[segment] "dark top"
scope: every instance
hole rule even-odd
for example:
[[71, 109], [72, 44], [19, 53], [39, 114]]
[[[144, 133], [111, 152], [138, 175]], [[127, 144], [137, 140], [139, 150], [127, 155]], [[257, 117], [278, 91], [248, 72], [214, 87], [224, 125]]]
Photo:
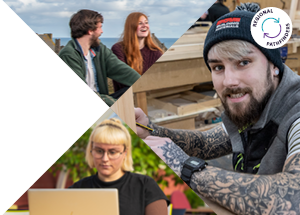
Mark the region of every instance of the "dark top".
[[[147, 46], [143, 46], [145, 47], [140, 50], [143, 60], [143, 69], [142, 74], [143, 74], [159, 59], [162, 55], [163, 54], [159, 51], [154, 51], [150, 50]], [[114, 44], [111, 49], [114, 54], [122, 61], [127, 64], [128, 64], [127, 61], [124, 51], [123, 53], [123, 48], [121, 42]], [[116, 81], [113, 81], [115, 91], [116, 91], [126, 86]]]
[[155, 181], [151, 177], [134, 173], [126, 172], [121, 178], [115, 181], [109, 182], [104, 182], [98, 179], [98, 173], [92, 176], [84, 178], [70, 186], [69, 188], [117, 188], [119, 195], [119, 203], [120, 215], [142, 215], [145, 213], [145, 209], [147, 205], [158, 200], [165, 199], [169, 205], [169, 201], [165, 195]]
[[228, 8], [226, 6], [219, 2], [215, 3], [208, 9], [208, 12], [209, 20], [213, 23], [220, 17], [230, 12]]

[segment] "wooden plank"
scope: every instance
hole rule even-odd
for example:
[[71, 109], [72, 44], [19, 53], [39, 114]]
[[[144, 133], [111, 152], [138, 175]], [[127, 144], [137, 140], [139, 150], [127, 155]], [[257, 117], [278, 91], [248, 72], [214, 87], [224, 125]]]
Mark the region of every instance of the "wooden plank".
[[293, 26], [293, 28], [300, 28], [300, 20], [294, 20], [292, 24]]
[[300, 47], [298, 47], [297, 50], [297, 52], [292, 54], [288, 54], [288, 58], [285, 63], [289, 68], [296, 68], [300, 67]]
[[[210, 108], [208, 109], [202, 110], [194, 113], [186, 114], [188, 115], [179, 116], [175, 114], [171, 115], [173, 114], [168, 115], [168, 114], [163, 117], [159, 118], [155, 117], [152, 121], [153, 123], [168, 122], [166, 121], [180, 120], [189, 117], [196, 117], [200, 116], [198, 115], [207, 112], [212, 112], [217, 110], [217, 108]], [[150, 106], [148, 109], [152, 108], [151, 115], [153, 116], [153, 109], [156, 110], [162, 110], [160, 109], [155, 109], [155, 108]], [[169, 113], [171, 113], [172, 112], [166, 111], [164, 112]], [[149, 114], [150, 116], [150, 113]]]
[[172, 112], [162, 109], [158, 109], [152, 106], [148, 106], [148, 116], [152, 121], [154, 123], [161, 121], [165, 121], [171, 119], [169, 118], [175, 117], [176, 119], [176, 114]]
[[149, 99], [148, 101], [148, 105], [151, 106], [156, 107], [154, 108], [166, 110], [174, 113], [177, 113], [177, 107], [170, 103], [165, 102], [158, 99]]
[[182, 60], [167, 62], [156, 62], [133, 86], [133, 92], [142, 92], [161, 89], [180, 86], [198, 83], [207, 82], [211, 81], [211, 74], [206, 65], [202, 57], [198, 59], [194, 59]]
[[291, 0], [289, 15], [290, 18], [292, 22], [295, 20], [296, 12], [297, 8], [298, 0]]
[[160, 62], [173, 61], [186, 59], [201, 58], [203, 57], [203, 50], [204, 44], [203, 42], [201, 43], [194, 43], [178, 45], [174, 45], [170, 48], [168, 50], [157, 62]]
[[[188, 44], [199, 43], [203, 43], [205, 40], [207, 33], [194, 33], [192, 34], [184, 34], [168, 49], [172, 49], [172, 48], [177, 45]], [[211, 24], [211, 22], [207, 22], [210, 24]]]
[[139, 92], [134, 94], [135, 98], [135, 106], [141, 108], [146, 115], [148, 115], [147, 104], [147, 99], [146, 92]]
[[288, 54], [293, 53], [297, 53], [298, 49], [297, 49], [300, 45], [300, 39], [293, 39], [289, 41], [288, 42]]
[[[196, 24], [201, 23], [199, 27], [199, 25], [190, 29], [189, 29], [184, 33], [187, 34], [192, 34], [207, 33], [209, 31], [210, 27], [212, 24], [211, 22], [196, 22]], [[205, 24], [206, 23], [207, 26], [204, 26]]]
[[111, 107], [111, 109], [128, 125], [135, 133], [136, 131], [136, 126], [133, 100], [133, 96], [132, 87], [130, 87], [122, 96], [122, 97], [117, 100]]
[[155, 98], [162, 97], [175, 94], [178, 93], [186, 91], [191, 90], [195, 87], [193, 86], [197, 86], [199, 84], [190, 84], [192, 85], [188, 85], [176, 87], [160, 90], [158, 90], [150, 91], [148, 96], [146, 97], [149, 98]]
[[164, 109], [168, 111], [173, 112], [180, 116], [192, 113], [211, 108], [218, 106], [221, 104], [220, 99], [214, 99], [214, 98], [210, 96], [206, 96], [202, 94], [189, 91], [178, 94], [158, 99], [152, 99], [148, 101], [149, 105], [153, 106], [156, 108], [160, 109]]
[[[300, 18], [300, 11], [298, 9], [295, 13], [295, 17], [294, 20], [299, 20]], [[298, 3], [300, 2], [299, 0]]]
[[222, 122], [218, 122], [220, 123], [207, 124], [209, 125], [202, 126], [198, 128], [196, 128], [196, 130], [201, 131], [201, 132], [209, 130], [217, 126], [222, 124]]
[[191, 91], [181, 92], [181, 97], [188, 100], [197, 102], [198, 103], [206, 102], [210, 100], [214, 100], [214, 98], [210, 96], [205, 95], [200, 93], [198, 93]]
[[210, 101], [210, 103], [200, 103], [181, 107], [179, 107], [178, 111], [178, 115], [185, 115], [191, 113], [197, 112], [203, 110], [204, 110], [218, 106], [220, 103], [219, 99], [214, 100]]
[[195, 117], [191, 117], [193, 118], [188, 118], [177, 120], [169, 121], [165, 121], [157, 123], [156, 124], [167, 128], [174, 129], [180, 129], [195, 130]]

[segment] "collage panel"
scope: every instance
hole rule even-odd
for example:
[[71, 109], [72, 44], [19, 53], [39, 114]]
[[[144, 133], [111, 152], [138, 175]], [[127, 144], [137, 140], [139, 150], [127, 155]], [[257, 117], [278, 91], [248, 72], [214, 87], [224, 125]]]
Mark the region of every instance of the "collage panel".
[[[299, 213], [300, 192], [299, 181], [300, 108], [299, 103], [300, 96], [299, 59], [299, 17], [296, 15], [300, 9], [300, 5], [293, 1], [286, 3], [263, 1], [256, 1], [239, 5], [237, 9], [220, 17], [216, 22], [203, 26], [199, 21], [182, 36], [132, 87], [134, 102], [137, 134], [179, 176], [218, 214], [258, 214]], [[268, 23], [272, 18], [261, 19], [263, 23], [260, 27], [268, 45], [273, 46], [286, 40], [286, 44], [278, 48], [264, 48], [255, 41], [250, 31], [251, 22], [254, 17], [258, 19], [269, 13], [274, 13], [273, 17], [280, 16], [276, 21]], [[263, 29], [272, 26], [268, 30], [274, 34], [276, 30], [284, 31], [283, 35], [274, 42], [268, 42], [266, 34]], [[284, 23], [284, 18], [275, 13], [275, 8], [282, 8], [291, 17], [291, 23]], [[230, 2], [223, 3], [230, 8]]]
[[[214, 0], [197, 2], [189, 1], [184, 4], [178, 2], [176, 3], [161, 2], [143, 3], [135, 0], [123, 2], [118, 1], [112, 2], [96, 2], [78, 3], [78, 5], [69, 5], [63, 1], [58, 5], [50, 3], [35, 1], [36, 7], [40, 9], [34, 13], [30, 12], [37, 10], [34, 7], [29, 9], [29, 5], [23, 4], [18, 0], [14, 1], [7, 1], [7, 4], [13, 8], [34, 30], [52, 31], [56, 33], [43, 33], [37, 32], [38, 36], [54, 51], [58, 54], [61, 59], [110, 107], [124, 92], [160, 58], [163, 54], [199, 16], [202, 12], [212, 4]], [[39, 16], [41, 21], [33, 20]], [[44, 20], [48, 25], [42, 26]], [[53, 22], [48, 20], [53, 18]], [[43, 9], [46, 13], [42, 13]], [[165, 20], [165, 23], [160, 20]]]
[[[222, 3], [218, 1], [205, 12], [175, 44], [170, 47], [158, 61], [135, 84], [122, 92], [119, 100], [108, 104], [112, 109], [132, 130], [127, 127], [133, 139], [137, 139], [141, 145], [133, 145], [132, 152], [137, 154], [135, 168], [139, 175], [148, 175], [156, 179], [154, 187], [158, 187], [165, 193], [160, 196], [167, 205], [155, 205], [149, 208], [141, 207], [145, 214], [174, 213], [201, 212], [223, 214], [253, 214], [288, 212], [296, 214], [300, 213], [298, 206], [300, 201], [298, 183], [299, 177], [299, 114], [300, 110], [299, 105], [298, 49], [299, 43], [297, 15], [298, 5], [296, 1], [284, 2], [255, 1], [261, 8], [270, 7], [283, 8], [293, 20], [293, 35], [287, 44], [278, 51], [271, 49], [266, 50], [249, 40], [250, 30], [238, 39], [248, 41], [242, 45], [239, 41], [226, 44], [216, 36], [222, 35], [212, 31], [218, 24], [205, 20], [213, 15], [212, 9]], [[185, 193], [185, 198], [188, 197], [189, 203], [176, 209], [176, 201], [170, 196], [167, 200], [170, 180], [159, 174], [174, 177], [172, 183], [183, 183], [176, 175], [180, 176], [192, 189], [185, 185], [171, 189], [170, 193]], [[245, 73], [250, 71], [254, 73], [246, 77], [234, 76], [220, 78], [220, 73], [224, 74], [227, 68]], [[122, 209], [121, 197], [113, 196], [114, 202], [119, 205], [120, 210], [113, 212], [109, 211], [105, 214], [133, 214]], [[54, 187], [65, 188], [69, 185], [62, 185], [66, 177], [50, 176]], [[266, 59], [272, 64], [267, 64], [267, 75], [272, 75], [273, 79], [269, 79], [259, 73], [265, 65], [256, 59]], [[226, 13], [235, 9], [236, 2], [225, 2], [221, 5]], [[246, 15], [233, 12], [218, 20], [226, 23], [230, 19]], [[75, 182], [82, 184], [83, 177], [79, 177], [76, 164], [71, 183]], [[230, 82], [228, 89], [236, 87], [236, 90], [228, 90], [223, 95], [221, 85], [227, 85], [226, 81]], [[105, 166], [96, 173], [93, 169], [95, 178], [101, 179], [101, 171], [108, 172]], [[234, 65], [232, 56], [239, 58], [238, 63], [239, 67], [246, 67], [246, 72]], [[229, 41], [236, 39], [234, 31], [227, 31]], [[104, 154], [102, 159], [113, 155], [108, 147], [108, 152], [98, 151]], [[83, 166], [83, 170], [88, 176], [92, 171], [87, 166]], [[247, 10], [258, 6], [246, 5], [240, 7]], [[244, 57], [245, 49], [248, 54], [254, 52], [256, 56]], [[247, 71], [247, 66], [252, 64], [257, 66], [255, 72], [253, 67]], [[143, 156], [147, 157], [145, 162], [147, 167], [141, 165]], [[68, 162], [72, 162], [78, 158], [66, 157]], [[197, 172], [192, 175], [192, 170], [196, 164]], [[76, 151], [78, 146], [72, 147], [68, 151]], [[246, 111], [240, 116], [232, 113]], [[216, 43], [225, 44], [224, 46], [214, 47]], [[135, 131], [149, 147], [135, 135]], [[199, 195], [211, 208], [205, 206]], [[255, 99], [262, 102], [255, 106]], [[262, 110], [256, 111], [257, 106], [262, 106]], [[243, 107], [242, 103], [247, 103], [249, 108]], [[95, 150], [90, 150], [91, 154], [96, 155]], [[126, 61], [123, 54], [119, 59]], [[146, 23], [142, 23], [142, 33]], [[231, 81], [239, 79], [239, 84]], [[262, 91], [266, 98], [261, 99]], [[161, 160], [152, 152], [150, 148], [158, 155]], [[248, 18], [246, 25], [251, 25]], [[119, 208], [114, 205], [108, 208]], [[248, 96], [254, 100], [248, 101]], [[240, 103], [234, 106], [230, 103]], [[164, 166], [164, 161], [168, 166]]]
[[15, 203], [13, 207], [5, 213], [5, 215], [20, 214], [24, 215], [57, 214], [98, 214], [121, 215], [133, 214], [160, 215], [172, 214], [172, 210], [176, 212], [181, 210], [172, 209], [171, 199], [172, 202], [180, 201], [176, 199], [185, 194], [188, 198], [185, 197], [186, 204], [197, 205], [204, 205], [204, 202], [197, 198], [197, 195], [191, 190], [184, 183], [136, 134], [116, 113], [110, 109], [76, 141]]
[[[96, 5], [90, 5], [91, 10], [95, 11], [100, 6], [99, 12], [101, 13], [101, 7], [106, 6], [113, 11], [106, 10], [103, 14], [109, 19], [105, 19], [104, 25], [110, 21], [111, 29], [122, 29], [127, 15], [132, 13], [132, 11], [141, 11], [147, 16], [156, 21], [151, 23], [159, 23], [161, 26], [150, 25], [155, 27], [152, 35], [154, 42], [152, 43], [160, 44], [160, 39], [167, 47], [161, 47], [164, 51], [173, 44], [182, 33], [186, 29], [197, 19], [204, 9], [211, 5], [214, 2], [204, 1], [197, 2], [191, 1], [183, 3], [178, 2], [170, 4], [167, 2], [160, 2], [159, 5], [151, 3], [149, 5], [141, 4], [141, 2], [129, 1], [125, 3], [129, 5], [121, 5], [126, 13], [118, 14], [118, 10], [114, 11], [115, 8], [120, 9], [120, 7], [112, 7], [112, 4], [99, 1], [97, 4], [93, 2]], [[33, 30], [36, 34], [54, 53], [58, 54], [61, 49], [62, 42], [64, 38], [59, 41], [60, 38], [55, 33], [62, 29], [64, 35], [69, 35], [69, 29], [68, 24], [70, 19], [76, 12], [82, 8], [87, 8], [87, 3], [80, 3], [76, 5], [61, 1], [60, 3], [48, 1], [16, 1], [4, 1], [10, 8], [14, 12]], [[117, 43], [122, 30], [118, 34], [114, 33], [113, 38], [106, 38], [107, 43]], [[116, 59], [109, 47], [103, 49], [103, 55], [108, 53], [111, 58]], [[142, 73], [146, 71], [145, 67], [150, 67], [152, 63], [156, 60], [156, 54], [147, 65], [143, 67]], [[22, 204], [18, 205], [14, 204], [11, 208], [13, 209], [25, 207], [26, 209], [26, 204]], [[47, 185], [42, 185], [38, 183], [37, 187], [44, 188], [52, 188]], [[151, 48], [156, 47], [148, 41], [144, 43]], [[103, 77], [104, 84], [99, 84], [106, 89], [106, 77]], [[66, 60], [72, 64], [74, 59], [72, 57]], [[79, 77], [79, 69], [73, 72]], [[158, 41], [155, 36], [163, 35]], [[80, 60], [81, 64], [81, 68], [84, 68], [83, 61]], [[100, 62], [109, 58], [103, 59], [100, 54]], [[141, 25], [146, 26], [145, 20]], [[99, 67], [99, 65], [92, 65], [92, 67]], [[97, 36], [93, 31], [91, 34]], [[76, 62], [75, 69], [78, 69]], [[100, 41], [104, 43], [104, 38]], [[108, 90], [113, 89], [108, 86]], [[52, 178], [52, 183], [56, 184]], [[21, 214], [20, 209], [17, 214]], [[116, 64], [122, 64], [120, 61]], [[101, 31], [99, 27], [97, 31]], [[146, 54], [142, 51], [142, 55]], [[67, 79], [65, 83], [69, 83]], [[108, 107], [113, 103], [109, 103]], [[121, 27], [118, 26], [121, 22]], [[60, 71], [59, 68], [55, 71]], [[48, 29], [55, 29], [53, 31]], [[105, 44], [107, 47], [110, 45]], [[127, 66], [130, 70], [134, 71]], [[61, 150], [57, 148], [57, 151]], [[38, 163], [42, 164], [42, 161]]]
[[[0, 179], [0, 214], [4, 214], [21, 195], [93, 124], [109, 107], [81, 81], [74, 73], [36, 34], [5, 2], [0, 1], [0, 20], [2, 32], [0, 36], [1, 58], [1, 74], [0, 85], [1, 109], [0, 113], [1, 147], [0, 165], [2, 173]], [[94, 104], [88, 106], [88, 111], [85, 111], [88, 104]]]

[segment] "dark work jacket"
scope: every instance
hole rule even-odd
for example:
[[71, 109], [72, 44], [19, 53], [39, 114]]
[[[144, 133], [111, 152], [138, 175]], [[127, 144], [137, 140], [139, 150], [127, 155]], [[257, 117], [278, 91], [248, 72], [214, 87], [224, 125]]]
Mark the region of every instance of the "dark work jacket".
[[286, 66], [284, 68], [283, 76], [280, 83], [267, 104], [258, 122], [240, 134], [237, 128], [223, 112], [222, 116], [223, 122], [229, 135], [231, 141], [233, 152], [233, 168], [237, 171], [249, 173], [266, 174], [274, 174], [282, 171], [288, 151], [287, 135], [291, 125], [300, 117], [300, 76], [297, 75]]
[[228, 8], [226, 6], [219, 2], [215, 3], [208, 9], [208, 14], [209, 20], [213, 23], [219, 18], [224, 15], [230, 12]]

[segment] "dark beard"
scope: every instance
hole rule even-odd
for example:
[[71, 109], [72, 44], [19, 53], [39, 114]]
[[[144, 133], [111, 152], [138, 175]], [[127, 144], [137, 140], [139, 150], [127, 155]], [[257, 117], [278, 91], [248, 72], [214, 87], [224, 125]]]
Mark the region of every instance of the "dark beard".
[[[222, 95], [222, 99], [221, 100], [225, 110], [225, 113], [229, 118], [238, 128], [238, 129], [242, 129], [243, 127], [248, 126], [257, 121], [261, 115], [265, 107], [274, 91], [274, 86], [271, 79], [271, 73], [269, 65], [268, 66], [267, 75], [266, 92], [261, 101], [259, 101], [253, 97], [251, 88], [236, 88], [232, 89], [228, 88], [223, 91]], [[250, 101], [247, 107], [243, 111], [241, 107], [241, 104], [233, 104], [232, 107], [232, 112], [230, 109], [227, 102], [226, 98], [228, 94], [237, 94], [239, 93], [248, 93], [250, 97]]]
[[89, 47], [93, 48], [97, 48], [100, 44], [100, 42], [99, 38], [97, 38], [93, 37], [92, 39], [91, 37], [91, 46]]

